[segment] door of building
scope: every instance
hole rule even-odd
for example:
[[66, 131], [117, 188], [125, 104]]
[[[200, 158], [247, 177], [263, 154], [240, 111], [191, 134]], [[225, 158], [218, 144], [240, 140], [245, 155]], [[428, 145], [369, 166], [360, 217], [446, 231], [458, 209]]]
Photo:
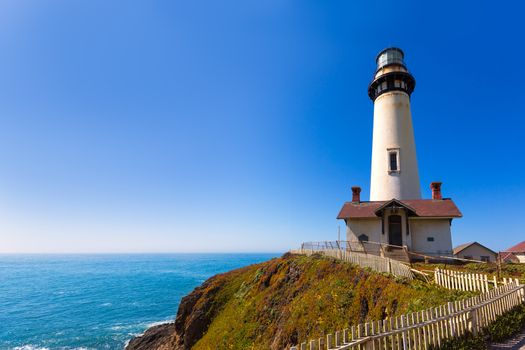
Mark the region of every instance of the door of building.
[[388, 224], [389, 232], [389, 244], [394, 245], [401, 246], [403, 245], [402, 238], [402, 231], [401, 216], [399, 215], [392, 215], [390, 216], [389, 217], [389, 226]]

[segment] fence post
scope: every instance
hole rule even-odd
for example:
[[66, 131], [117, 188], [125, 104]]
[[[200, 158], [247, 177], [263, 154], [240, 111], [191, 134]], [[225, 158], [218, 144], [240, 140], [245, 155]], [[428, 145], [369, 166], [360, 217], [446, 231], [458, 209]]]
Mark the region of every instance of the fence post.
[[[402, 343], [403, 349], [403, 350], [407, 350], [407, 343], [406, 332], [402, 332], [402, 339], [403, 345]], [[405, 328], [405, 316], [403, 315], [401, 315], [401, 328]]]
[[326, 348], [327, 350], [331, 349], [331, 347], [333, 343], [333, 336], [332, 334], [328, 334], [327, 336], [326, 343]]
[[318, 348], [319, 350], [323, 350], [325, 344], [324, 340], [325, 339], [321, 337], [320, 339], [319, 337], [318, 344]]
[[478, 310], [477, 308], [473, 308], [470, 313], [470, 329], [471, 333], [475, 336], [477, 336], [478, 330]]
[[[456, 332], [454, 320], [454, 317], [450, 317], [449, 319], [449, 323], [450, 323], [452, 337], [454, 337], [456, 336]], [[447, 303], [449, 315], [452, 315], [454, 312], [454, 306], [452, 302], [449, 302]]]

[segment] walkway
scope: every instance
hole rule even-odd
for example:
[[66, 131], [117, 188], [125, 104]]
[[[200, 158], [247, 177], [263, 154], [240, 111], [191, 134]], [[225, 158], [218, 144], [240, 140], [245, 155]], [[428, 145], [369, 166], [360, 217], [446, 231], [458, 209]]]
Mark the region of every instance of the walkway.
[[514, 337], [508, 340], [503, 343], [493, 343], [490, 348], [492, 350], [525, 350], [525, 327], [521, 332]]

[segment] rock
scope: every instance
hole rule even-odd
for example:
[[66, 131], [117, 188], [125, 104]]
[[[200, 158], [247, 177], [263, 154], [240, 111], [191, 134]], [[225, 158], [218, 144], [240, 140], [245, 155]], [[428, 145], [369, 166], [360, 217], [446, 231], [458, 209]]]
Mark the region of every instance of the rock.
[[151, 349], [166, 350], [171, 349], [175, 350], [184, 349], [177, 345], [175, 340], [175, 342], [170, 341], [171, 339], [174, 340], [175, 332], [175, 323], [168, 323], [166, 324], [158, 325], [150, 328], [142, 335], [134, 338], [130, 341], [125, 350], [153, 350]]

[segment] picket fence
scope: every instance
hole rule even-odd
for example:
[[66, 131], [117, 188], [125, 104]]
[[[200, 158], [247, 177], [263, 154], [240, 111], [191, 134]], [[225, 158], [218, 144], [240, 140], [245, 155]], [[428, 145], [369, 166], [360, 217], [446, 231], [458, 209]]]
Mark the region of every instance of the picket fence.
[[355, 252], [342, 249], [324, 249], [320, 250], [312, 249], [304, 249], [302, 248], [297, 250], [290, 250], [291, 253], [308, 255], [316, 254], [320, 254], [358, 265], [362, 267], [369, 268], [377, 272], [389, 273], [393, 275], [410, 279], [413, 279], [413, 274], [410, 267], [398, 261], [389, 258], [373, 255]]
[[478, 291], [485, 292], [489, 291], [489, 282], [493, 284], [495, 287], [498, 285], [496, 276], [493, 276], [490, 280], [487, 274], [470, 273], [436, 268], [434, 272], [434, 279], [436, 284], [448, 289], [452, 289], [466, 291]]
[[442, 306], [379, 321], [363, 323], [321, 338], [290, 347], [290, 350], [369, 350], [389, 349], [398, 350], [423, 350], [431, 347], [439, 348], [445, 340], [461, 336], [468, 332], [476, 334], [490, 324], [499, 316], [525, 301], [525, 286], [517, 284], [517, 281], [508, 280], [508, 284], [490, 290], [477, 296], [454, 302], [450, 302]]
[[[434, 277], [435, 283], [445, 288], [466, 291], [478, 291], [485, 292], [489, 291], [489, 286], [497, 287], [499, 285], [505, 285], [512, 282], [512, 279], [503, 278], [500, 282], [495, 275], [490, 278], [485, 274], [470, 273], [458, 271], [436, 268], [434, 272]], [[515, 284], [519, 284], [519, 280], [514, 280]]]

